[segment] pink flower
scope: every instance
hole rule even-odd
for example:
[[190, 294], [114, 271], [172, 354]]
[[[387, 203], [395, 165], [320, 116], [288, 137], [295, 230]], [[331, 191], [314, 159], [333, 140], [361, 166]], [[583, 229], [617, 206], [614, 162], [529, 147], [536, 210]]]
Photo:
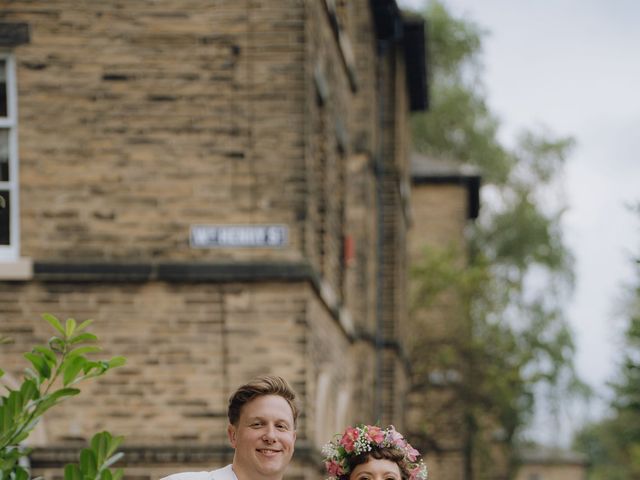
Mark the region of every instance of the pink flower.
[[407, 444], [406, 447], [406, 451], [405, 449], [407, 459], [411, 462], [415, 462], [418, 457], [419, 457], [420, 453], [414, 448], [411, 445]]
[[376, 444], [379, 444], [383, 442], [385, 436], [383, 431], [380, 427], [374, 426], [368, 426], [367, 431], [368, 437], [370, 441]]
[[344, 433], [339, 443], [344, 447], [346, 452], [351, 453], [354, 449], [354, 443], [358, 440], [359, 433], [358, 429], [353, 427], [348, 427]]
[[395, 428], [392, 424], [388, 429], [389, 435], [393, 445], [400, 447], [404, 446], [406, 442], [401, 434], [395, 430]]
[[325, 466], [329, 474], [334, 476], [337, 477], [343, 474], [344, 473], [342, 468], [339, 463], [338, 463], [334, 461], [327, 461], [326, 463], [325, 461]]
[[410, 476], [410, 480], [414, 480], [419, 478], [425, 480], [427, 478], [424, 474], [424, 465], [420, 463], [421, 464], [417, 464], [414, 468], [409, 470]]

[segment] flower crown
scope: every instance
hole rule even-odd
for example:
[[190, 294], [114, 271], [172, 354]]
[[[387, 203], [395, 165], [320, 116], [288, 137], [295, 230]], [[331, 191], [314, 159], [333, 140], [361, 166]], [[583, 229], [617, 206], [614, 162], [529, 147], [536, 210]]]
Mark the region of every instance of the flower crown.
[[392, 425], [384, 430], [377, 426], [367, 425], [358, 425], [354, 427], [348, 427], [342, 435], [337, 435], [335, 439], [323, 446], [322, 452], [326, 469], [331, 476], [328, 480], [337, 480], [340, 476], [348, 474], [350, 469], [348, 463], [348, 458], [371, 451], [373, 447], [395, 449], [401, 452], [411, 480], [427, 480], [427, 468], [421, 459], [418, 451], [412, 447]]

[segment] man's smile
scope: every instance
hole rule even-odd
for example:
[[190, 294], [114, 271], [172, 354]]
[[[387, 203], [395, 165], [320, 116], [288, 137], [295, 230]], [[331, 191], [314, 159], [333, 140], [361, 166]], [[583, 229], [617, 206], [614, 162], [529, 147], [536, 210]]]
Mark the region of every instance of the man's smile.
[[268, 456], [272, 456], [277, 454], [281, 452], [281, 450], [277, 450], [273, 449], [264, 448], [262, 449], [257, 449], [257, 451], [264, 455]]

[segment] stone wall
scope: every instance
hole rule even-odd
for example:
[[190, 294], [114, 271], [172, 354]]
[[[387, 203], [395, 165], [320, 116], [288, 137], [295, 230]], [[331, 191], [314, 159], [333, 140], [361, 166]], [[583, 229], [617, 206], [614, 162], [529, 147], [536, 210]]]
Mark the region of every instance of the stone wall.
[[[350, 421], [358, 407], [347, 388], [353, 378], [349, 342], [325, 306], [308, 284], [174, 284], [155, 282], [141, 284], [123, 283], [33, 283], [4, 285], [0, 297], [0, 311], [11, 312], [0, 326], [0, 335], [12, 336], [16, 342], [0, 349], [0, 360], [10, 379], [18, 380], [27, 364], [20, 354], [37, 344], [44, 344], [54, 331], [37, 316], [43, 311], [67, 315], [79, 320], [94, 319], [91, 331], [99, 337], [104, 348], [100, 358], [122, 355], [127, 356], [127, 365], [87, 383], [81, 395], [62, 404], [44, 419], [39, 438], [40, 446], [68, 447], [59, 451], [48, 449], [35, 455], [36, 466], [44, 467], [57, 461], [71, 461], [69, 448], [76, 448], [94, 433], [104, 429], [126, 437], [125, 448], [133, 467], [135, 458], [160, 472], [181, 463], [183, 469], [228, 460], [231, 456], [226, 437], [226, 406], [229, 395], [238, 386], [256, 375], [268, 373], [282, 375], [290, 381], [298, 393], [302, 409], [298, 433], [302, 459], [333, 434], [339, 423]], [[328, 372], [330, 380], [320, 399], [316, 383], [322, 372]]]
[[306, 215], [305, 255], [342, 302], [344, 294], [343, 271], [343, 244], [345, 233], [345, 203], [347, 191], [346, 162], [349, 151], [346, 128], [348, 124], [350, 102], [352, 94], [343, 64], [339, 46], [334, 37], [334, 31], [331, 26], [325, 2], [306, 2], [306, 43], [305, 67], [306, 79], [305, 110], [308, 121], [306, 125], [307, 204]]
[[[420, 377], [414, 371], [413, 388], [410, 398], [410, 407], [409, 425], [416, 440], [426, 452], [431, 476], [440, 480], [458, 480], [467, 478], [467, 469], [471, 461], [468, 453], [470, 438], [469, 428], [465, 419], [466, 407], [456, 386], [463, 368], [460, 358], [448, 367], [443, 367], [443, 359], [453, 360], [450, 349], [455, 349], [460, 339], [468, 335], [468, 322], [454, 293], [444, 291], [430, 301], [428, 308], [413, 309], [411, 320], [412, 329], [426, 329], [417, 333], [417, 337], [428, 338], [428, 345], [421, 345], [422, 352], [416, 353], [424, 362], [420, 369]], [[413, 184], [411, 199], [413, 224], [409, 234], [408, 250], [410, 264], [418, 266], [424, 259], [426, 254], [425, 247], [441, 253], [451, 248], [457, 253], [460, 263], [464, 264], [465, 245], [464, 234], [467, 218], [468, 191], [466, 185], [453, 183], [431, 184]]]
[[552, 463], [546, 464], [531, 464], [523, 465], [517, 472], [516, 480], [528, 480], [532, 479], [549, 480], [585, 480], [588, 478], [586, 464], [575, 464], [558, 462], [557, 464]]
[[[243, 382], [260, 373], [277, 373], [286, 377], [301, 391], [305, 412], [311, 412], [304, 396], [306, 345], [309, 303], [315, 300], [313, 293], [305, 284], [285, 285], [274, 283], [255, 285], [237, 284], [99, 283], [33, 283], [26, 285], [3, 285], [0, 307], [3, 312], [10, 312], [0, 326], [0, 334], [15, 338], [15, 343], [3, 347], [0, 353], [3, 367], [16, 378], [27, 363], [19, 355], [36, 344], [44, 344], [54, 332], [39, 316], [39, 312], [50, 312], [83, 320], [90, 318], [94, 320], [91, 331], [99, 337], [104, 348], [101, 357], [120, 355], [127, 357], [127, 365], [89, 383], [82, 395], [62, 405], [45, 423], [48, 441], [55, 443], [85, 439], [94, 432], [105, 428], [126, 436], [130, 445], [154, 445], [188, 443], [224, 443], [226, 436], [226, 402], [230, 393]], [[307, 432], [304, 420], [300, 432]]]
[[[23, 255], [38, 259], [188, 259], [277, 257], [300, 258], [302, 219], [295, 215], [305, 200], [304, 151], [304, 10], [302, 1], [234, 1], [213, 3], [190, 0], [80, 2], [69, 0], [0, 2], [0, 20], [28, 22], [31, 29], [31, 42], [15, 49], [19, 93]], [[231, 253], [189, 249], [189, 225], [201, 223], [262, 223], [266, 222], [290, 225], [290, 248], [274, 251], [239, 250]]]
[[[81, 2], [74, 0], [0, 0], [0, 21], [28, 23], [31, 42], [15, 48], [18, 90], [22, 256], [34, 259], [35, 277], [26, 282], [0, 282], [0, 333], [14, 337], [17, 343], [0, 351], [0, 363], [15, 380], [24, 364], [21, 354], [50, 335], [40, 313], [95, 320], [93, 329], [105, 346], [104, 356], [125, 355], [129, 364], [86, 386], [86, 392], [43, 421], [41, 446], [32, 457], [37, 471], [52, 479], [89, 436], [102, 428], [126, 436], [127, 476], [146, 480], [187, 468], [211, 468], [228, 462], [232, 453], [225, 438], [227, 397], [237, 386], [259, 373], [275, 373], [289, 378], [303, 402], [295, 463], [288, 478], [320, 478], [318, 447], [349, 423], [382, 421], [403, 428], [408, 372], [401, 333], [406, 320], [405, 249], [406, 210], [402, 193], [408, 174], [406, 165], [407, 95], [401, 44], [393, 39], [380, 51], [369, 1], [339, 2], [335, 17], [328, 2], [316, 0], [156, 0]], [[281, 248], [191, 249], [188, 232], [193, 224], [280, 224], [288, 227], [289, 243]]]

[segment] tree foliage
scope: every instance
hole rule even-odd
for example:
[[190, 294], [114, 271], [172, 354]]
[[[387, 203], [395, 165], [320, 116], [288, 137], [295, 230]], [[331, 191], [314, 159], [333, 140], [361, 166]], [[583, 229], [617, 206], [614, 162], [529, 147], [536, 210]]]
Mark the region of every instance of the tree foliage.
[[481, 74], [480, 57], [483, 33], [479, 26], [469, 20], [454, 18], [440, 2], [431, 1], [424, 12], [428, 23], [428, 49], [430, 72], [431, 106], [428, 112], [415, 114], [412, 119], [412, 136], [415, 148], [419, 151], [461, 162], [476, 164], [481, 163], [485, 169], [483, 173], [485, 180], [504, 183], [515, 161], [497, 138], [499, 123], [488, 107], [480, 78]]
[[[562, 189], [562, 174], [564, 163], [573, 145], [572, 138], [556, 137], [545, 129], [524, 131], [509, 148], [499, 137], [500, 122], [488, 107], [482, 81], [481, 51], [484, 31], [468, 18], [454, 18], [440, 1], [428, 2], [424, 12], [428, 26], [428, 45], [431, 73], [432, 105], [430, 111], [416, 114], [412, 120], [413, 147], [428, 156], [479, 166], [484, 185], [481, 214], [470, 236], [470, 254], [466, 263], [459, 261], [467, 252], [428, 249], [421, 264], [414, 269], [413, 280], [417, 286], [413, 301], [414, 309], [430, 308], [440, 295], [455, 295], [462, 304], [468, 333], [447, 349], [447, 362], [464, 366], [464, 379], [459, 385], [460, 396], [466, 400], [470, 424], [479, 425], [483, 416], [491, 415], [501, 428], [508, 443], [515, 440], [516, 435], [531, 417], [534, 405], [536, 385], [543, 383], [556, 386], [556, 391], [580, 387], [573, 366], [574, 347], [571, 333], [563, 313], [564, 304], [573, 287], [573, 258], [563, 239], [561, 222], [565, 207]], [[412, 352], [414, 365], [418, 365], [434, 350], [429, 342], [429, 331], [416, 335]], [[442, 367], [445, 360], [428, 358], [425, 368]]]
[[[50, 338], [46, 345], [37, 346], [23, 355], [30, 364], [26, 369], [20, 388], [14, 389], [7, 387], [8, 393], [0, 398], [0, 480], [29, 480], [31, 472], [21, 464], [20, 460], [31, 452], [23, 444], [45, 413], [67, 399], [80, 394], [79, 383], [100, 376], [125, 363], [124, 357], [114, 357], [108, 360], [92, 360], [87, 356], [100, 350], [95, 343], [99, 340], [95, 335], [86, 331], [92, 320], [78, 324], [72, 317], [63, 323], [53, 315], [47, 314], [42, 316], [55, 331], [55, 335]], [[94, 435], [88, 448], [82, 450], [79, 464], [67, 465], [64, 472], [64, 480], [120, 480], [123, 471], [111, 472], [109, 467], [122, 456], [115, 452], [123, 437], [114, 437], [106, 431]], [[10, 339], [2, 336], [0, 343], [9, 343]], [[0, 378], [6, 373], [0, 369]]]
[[[590, 480], [622, 480], [640, 478], [640, 251], [634, 261], [636, 274], [634, 285], [630, 286], [627, 292], [626, 315], [626, 326], [624, 334], [624, 343], [617, 378], [611, 385], [613, 396], [611, 403], [611, 414], [602, 421], [586, 426], [576, 437], [574, 444], [576, 449], [585, 453], [588, 457], [592, 466], [590, 474]], [[640, 203], [637, 210], [640, 215]]]

